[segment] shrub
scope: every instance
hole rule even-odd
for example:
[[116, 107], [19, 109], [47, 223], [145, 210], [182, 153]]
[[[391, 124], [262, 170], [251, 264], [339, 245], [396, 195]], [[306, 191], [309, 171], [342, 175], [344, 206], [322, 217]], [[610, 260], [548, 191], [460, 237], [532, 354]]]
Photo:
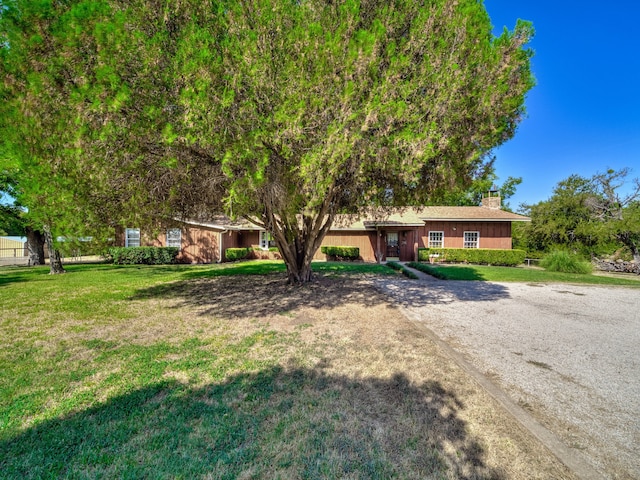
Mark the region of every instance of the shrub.
[[109, 249], [108, 256], [115, 264], [123, 265], [128, 264], [143, 264], [152, 265], [171, 264], [176, 263], [176, 258], [180, 249], [177, 247], [114, 247]]
[[450, 248], [420, 248], [418, 254], [419, 261], [429, 261], [429, 255], [439, 255], [438, 260], [440, 262], [467, 263], [506, 266], [514, 266], [523, 264], [526, 254], [523, 250], [500, 249]]
[[402, 270], [402, 265], [399, 264], [399, 263], [392, 261], [388, 261], [387, 263], [386, 261], [386, 266], [394, 270], [398, 271]]
[[249, 258], [252, 253], [252, 248], [227, 248], [225, 251], [225, 256], [227, 261], [235, 261]]
[[415, 262], [411, 262], [407, 265], [415, 269], [439, 279], [447, 279], [446, 275], [443, 273], [436, 267], [426, 264]]
[[587, 274], [592, 272], [592, 265], [579, 257], [568, 252], [560, 250], [556, 250], [547, 255], [541, 260], [540, 265], [547, 270], [557, 272], [583, 274]]
[[259, 247], [253, 247], [247, 259], [270, 260], [282, 260], [282, 255], [277, 247], [269, 247], [267, 251]]
[[340, 261], [347, 260], [351, 261], [356, 260], [360, 258], [359, 251], [359, 247], [339, 246], [321, 246], [321, 253], [325, 254], [329, 260], [336, 260]]
[[419, 279], [418, 275], [414, 272], [397, 262], [393, 261], [389, 261], [387, 262], [386, 263], [387, 267], [400, 272], [407, 277], [411, 279]]

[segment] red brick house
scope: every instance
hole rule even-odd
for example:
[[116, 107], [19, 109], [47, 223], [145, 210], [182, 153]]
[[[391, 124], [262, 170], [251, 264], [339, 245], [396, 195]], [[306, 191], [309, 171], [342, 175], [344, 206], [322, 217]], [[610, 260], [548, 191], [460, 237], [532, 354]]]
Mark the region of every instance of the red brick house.
[[[458, 207], [442, 206], [396, 209], [380, 209], [362, 217], [339, 216], [323, 241], [323, 245], [358, 247], [363, 261], [370, 262], [390, 260], [411, 261], [417, 259], [418, 249], [425, 247], [512, 249], [511, 225], [516, 221], [531, 221], [528, 217], [500, 210], [500, 197], [493, 196], [483, 199], [483, 205]], [[118, 236], [118, 244], [125, 246], [151, 245], [180, 247], [179, 261], [189, 263], [208, 263], [224, 261], [226, 248], [251, 247], [266, 250], [275, 244], [265, 230], [246, 221], [233, 221], [223, 215], [206, 222], [185, 221], [180, 228], [169, 229], [154, 239], [141, 238], [139, 229], [123, 229]], [[318, 250], [315, 258], [324, 260], [325, 256]]]

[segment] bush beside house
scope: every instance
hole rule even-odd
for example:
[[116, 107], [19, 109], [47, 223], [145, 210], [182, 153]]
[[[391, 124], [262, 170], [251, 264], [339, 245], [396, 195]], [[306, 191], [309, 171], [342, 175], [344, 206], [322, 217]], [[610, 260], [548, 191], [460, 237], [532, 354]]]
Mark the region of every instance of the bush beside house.
[[321, 253], [327, 255], [327, 260], [334, 261], [351, 261], [358, 260], [360, 257], [359, 247], [343, 246], [321, 246]]
[[418, 253], [419, 261], [430, 261], [430, 257], [437, 259], [438, 262], [467, 263], [506, 266], [515, 266], [523, 263], [526, 255], [525, 251], [521, 250], [494, 249], [456, 248], [420, 248]]
[[158, 265], [167, 264], [172, 264], [176, 263], [176, 259], [180, 249], [176, 247], [113, 247], [108, 250], [108, 259], [115, 264], [123, 265], [134, 264]]
[[261, 248], [247, 247], [245, 248], [229, 248], [225, 250], [225, 257], [226, 261], [251, 260], [257, 259], [262, 260], [280, 260], [282, 257], [277, 247], [270, 247], [267, 251]]

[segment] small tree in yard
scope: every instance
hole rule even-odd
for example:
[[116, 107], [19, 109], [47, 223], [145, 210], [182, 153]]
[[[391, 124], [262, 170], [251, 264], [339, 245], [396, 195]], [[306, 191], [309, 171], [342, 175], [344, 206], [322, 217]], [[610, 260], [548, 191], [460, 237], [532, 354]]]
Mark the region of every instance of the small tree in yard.
[[[25, 125], [33, 119], [55, 118], [45, 136], [66, 125], [53, 157], [37, 156], [74, 180], [80, 167], [91, 174], [74, 188], [75, 205], [81, 205], [90, 221], [120, 223], [154, 217], [206, 216], [223, 211], [233, 216], [242, 216], [271, 231], [286, 264], [290, 283], [302, 283], [311, 280], [311, 261], [338, 213], [357, 213], [374, 205], [417, 205], [442, 197], [447, 190], [468, 186], [483, 169], [492, 149], [512, 137], [523, 115], [525, 94], [533, 86], [529, 65], [531, 54], [525, 47], [533, 33], [530, 24], [519, 21], [514, 30], [495, 38], [485, 7], [477, 0], [410, 2], [371, 0], [284, 2], [280, 0], [199, 2], [195, 0], [158, 2], [117, 0], [52, 2], [17, 0], [8, 4], [0, 34], [21, 48], [5, 48], [4, 96], [12, 106], [12, 125]], [[22, 97], [32, 94], [45, 91], [39, 106], [31, 102], [29, 112], [16, 107]]]

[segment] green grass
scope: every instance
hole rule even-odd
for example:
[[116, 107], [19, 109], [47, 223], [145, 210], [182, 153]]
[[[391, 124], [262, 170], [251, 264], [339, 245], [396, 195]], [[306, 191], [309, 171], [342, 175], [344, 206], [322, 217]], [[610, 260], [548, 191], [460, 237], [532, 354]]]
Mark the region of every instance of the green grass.
[[538, 283], [575, 283], [599, 285], [612, 285], [640, 287], [640, 281], [630, 278], [617, 278], [588, 274], [576, 274], [546, 271], [541, 269], [518, 267], [507, 267], [468, 265], [433, 265], [425, 263], [411, 263], [410, 266], [441, 279], [450, 280], [509, 282]]
[[[500, 478], [499, 471], [484, 463], [485, 451], [458, 412], [465, 409], [457, 390], [462, 382], [439, 357], [430, 358], [414, 330], [392, 326], [395, 335], [380, 335], [380, 326], [399, 321], [382, 296], [362, 286], [360, 276], [398, 275], [385, 265], [319, 262], [312, 268], [326, 278], [317, 283], [301, 287], [286, 286], [283, 262], [253, 261], [244, 263], [198, 266], [183, 265], [151, 266], [69, 265], [65, 275], [49, 276], [47, 267], [0, 268], [0, 479], [26, 478], [452, 478]], [[462, 389], [466, 404], [475, 405], [468, 385]], [[474, 431], [486, 432], [492, 425], [477, 424]], [[507, 449], [505, 459], [518, 455]], [[502, 429], [497, 437], [504, 449]]]
[[[258, 478], [276, 471], [283, 478], [294, 476], [310, 478], [345, 476], [351, 471], [370, 471], [370, 478], [394, 476], [392, 467], [375, 453], [379, 448], [374, 438], [349, 439], [329, 416], [339, 414], [339, 390], [357, 388], [341, 386], [349, 381], [341, 377], [327, 377], [305, 367], [303, 359], [319, 354], [299, 345], [301, 327], [289, 333], [266, 330], [252, 319], [241, 319], [249, 327], [201, 313], [195, 308], [176, 308], [171, 299], [158, 295], [140, 299], [140, 293], [160, 286], [166, 292], [186, 282], [198, 282], [209, 277], [264, 275], [285, 272], [282, 262], [254, 261], [244, 263], [201, 266], [146, 266], [68, 265], [66, 275], [49, 276], [47, 267], [0, 269], [0, 372], [0, 478], [196, 478]], [[328, 276], [373, 274], [384, 275], [395, 273], [381, 265], [322, 262], [314, 265], [314, 270]], [[333, 460], [322, 453], [336, 442], [344, 442], [344, 448], [354, 454]], [[283, 353], [294, 348], [294, 364], [282, 365]]]
[[403, 265], [397, 262], [391, 261], [387, 261], [386, 264], [387, 267], [399, 272], [400, 272], [405, 276], [410, 279], [417, 279], [419, 278], [414, 272], [407, 268]]

